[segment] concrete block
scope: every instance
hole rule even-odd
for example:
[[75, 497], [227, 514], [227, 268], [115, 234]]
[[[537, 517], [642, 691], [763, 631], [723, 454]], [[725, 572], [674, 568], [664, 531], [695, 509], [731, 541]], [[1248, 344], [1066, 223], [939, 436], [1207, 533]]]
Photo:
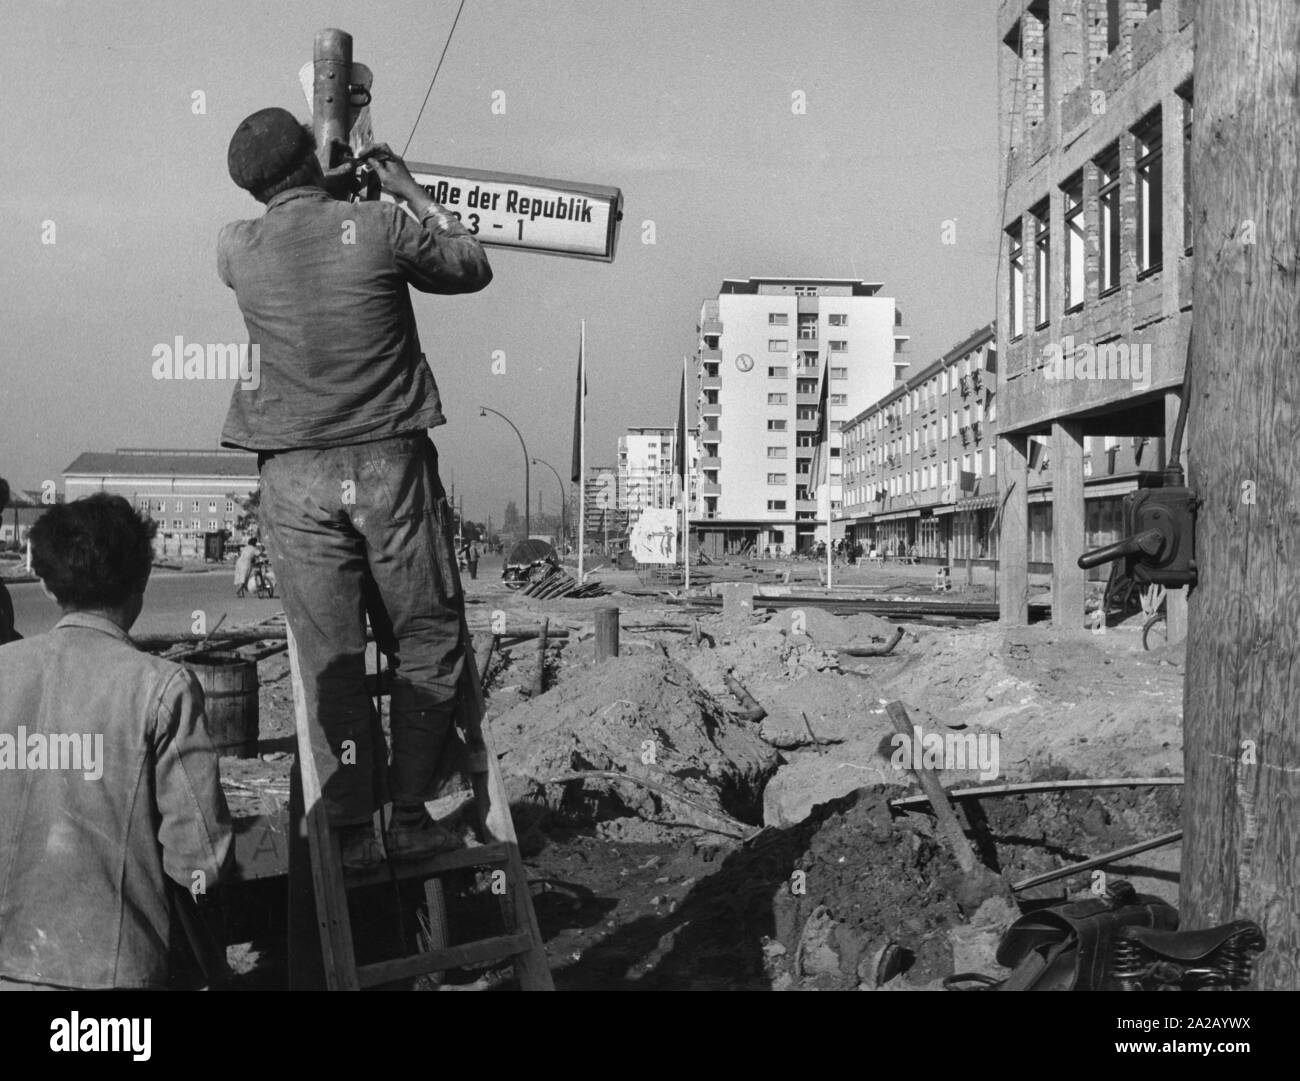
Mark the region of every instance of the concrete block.
[[723, 598], [723, 619], [734, 620], [748, 620], [753, 612], [754, 585], [750, 583], [719, 583], [716, 587]]

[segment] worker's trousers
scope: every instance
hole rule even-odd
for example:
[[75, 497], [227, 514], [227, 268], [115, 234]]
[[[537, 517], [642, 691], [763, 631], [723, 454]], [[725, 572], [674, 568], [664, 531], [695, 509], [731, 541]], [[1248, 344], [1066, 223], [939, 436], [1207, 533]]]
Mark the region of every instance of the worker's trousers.
[[[282, 593], [286, 617], [294, 635], [322, 791], [331, 822], [336, 825], [365, 823], [387, 795], [397, 804], [414, 805], [434, 798], [439, 755], [449, 735], [463, 662], [460, 634], [463, 600], [451, 533], [451, 518], [437, 468], [437, 451], [424, 431], [362, 444], [261, 454], [261, 500], [259, 519]], [[366, 614], [382, 649], [396, 665], [391, 681], [391, 762], [384, 785], [382, 737], [365, 684]]]

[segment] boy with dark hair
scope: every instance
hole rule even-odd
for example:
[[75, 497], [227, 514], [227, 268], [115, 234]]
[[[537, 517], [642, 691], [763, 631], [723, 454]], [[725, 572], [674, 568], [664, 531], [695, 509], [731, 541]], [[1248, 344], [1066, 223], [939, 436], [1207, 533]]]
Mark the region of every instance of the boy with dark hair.
[[192, 673], [178, 664], [139, 652], [126, 634], [140, 613], [151, 566], [154, 523], [142, 520], [124, 498], [101, 493], [47, 510], [30, 530], [33, 568], [64, 614], [53, 631], [0, 648], [0, 911], [0, 989], [165, 988], [175, 974], [173, 954], [189, 936], [196, 897], [217, 885], [232, 855], [230, 818], [217, 776], [218, 758], [207, 733], [202, 690]]

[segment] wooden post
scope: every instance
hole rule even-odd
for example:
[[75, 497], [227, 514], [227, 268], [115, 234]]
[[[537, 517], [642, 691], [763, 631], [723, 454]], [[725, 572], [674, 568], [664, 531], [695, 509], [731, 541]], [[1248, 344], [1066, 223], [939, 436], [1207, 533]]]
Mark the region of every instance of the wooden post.
[[534, 696], [543, 694], [545, 690], [545, 671], [546, 653], [548, 645], [549, 619], [544, 619], [538, 634], [537, 667], [534, 677], [532, 692]]
[[[922, 767], [921, 762], [913, 761], [910, 767], [910, 771], [929, 800], [944, 838], [951, 853], [958, 863], [963, 873], [969, 875], [975, 870], [976, 862], [970, 843], [966, 838], [946, 793], [943, 789], [935, 772]], [[915, 730], [902, 701], [894, 700], [887, 703], [886, 711], [897, 732], [913, 744], [913, 758], [919, 757], [920, 730]]]
[[1296, 302], [1296, 254], [1300, 249], [1300, 221], [1295, 196], [1295, 160], [1300, 131], [1300, 7], [1293, 0], [1199, 0], [1195, 24], [1193, 167], [1195, 282], [1188, 427], [1191, 486], [1202, 501], [1197, 531], [1198, 584], [1190, 593], [1184, 712], [1185, 787], [1179, 924], [1192, 929], [1244, 917], [1260, 923], [1269, 945], [1257, 964], [1256, 985], [1269, 990], [1300, 990], [1300, 663], [1300, 485], [1300, 307]]
[[597, 662], [619, 656], [619, 608], [610, 606], [598, 609], [595, 614], [595, 637]]
[[[1175, 643], [1187, 638], [1188, 589], [1181, 587], [1167, 587], [1165, 599], [1166, 611], [1166, 627], [1168, 643]], [[1182, 399], [1181, 390], [1172, 390], [1165, 393], [1165, 439], [1170, 439], [1175, 429], [1179, 407]], [[1186, 473], [1188, 466], [1187, 445], [1185, 440], [1180, 463]]]

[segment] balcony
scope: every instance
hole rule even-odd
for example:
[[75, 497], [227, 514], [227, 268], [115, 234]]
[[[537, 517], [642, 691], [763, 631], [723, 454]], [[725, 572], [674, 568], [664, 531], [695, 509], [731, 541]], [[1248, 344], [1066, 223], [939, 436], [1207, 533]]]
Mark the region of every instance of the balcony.
[[721, 375], [706, 375], [701, 378], [701, 390], [716, 390], [721, 388]]
[[819, 421], [815, 418], [810, 418], [806, 419], [797, 419], [795, 422], [795, 430], [798, 432], [809, 432], [814, 433], [819, 430]]
[[817, 406], [819, 400], [817, 392], [811, 393], [799, 393], [795, 395], [797, 405]]
[[962, 375], [960, 378], [960, 393], [963, 398], [968, 397], [971, 393], [971, 382], [970, 377], [966, 375]]
[[701, 335], [706, 338], [721, 336], [723, 329], [723, 325], [720, 320], [706, 317], [701, 328]]
[[984, 382], [984, 371], [977, 369], [972, 372], [972, 383], [975, 393], [979, 393], [982, 391]]
[[795, 348], [801, 351], [820, 351], [819, 346], [819, 340], [816, 334], [808, 334], [801, 332], [797, 338]]
[[705, 402], [700, 404], [700, 415], [704, 417], [716, 417], [720, 416], [721, 408], [720, 403], [714, 402]]
[[698, 465], [701, 470], [716, 469], [720, 468], [721, 464], [720, 457], [716, 456], [706, 455], [698, 459]]
[[710, 348], [707, 344], [702, 344], [700, 350], [700, 359], [705, 362], [716, 361], [721, 361], [721, 350], [716, 345]]
[[979, 442], [982, 438], [983, 433], [982, 422], [977, 421], [972, 424], [972, 429], [975, 441]]
[[795, 507], [796, 513], [816, 513], [818, 509], [818, 504], [816, 500], [807, 499], [803, 500], [796, 500]]
[[971, 430], [969, 426], [962, 426], [960, 429], [960, 435], [963, 446], [968, 445], [970, 441]]
[[720, 484], [717, 482], [706, 482], [700, 482], [699, 489], [699, 493], [706, 496], [713, 496], [720, 495]]
[[819, 298], [816, 296], [798, 296], [796, 303], [797, 314], [816, 314], [819, 310]]

